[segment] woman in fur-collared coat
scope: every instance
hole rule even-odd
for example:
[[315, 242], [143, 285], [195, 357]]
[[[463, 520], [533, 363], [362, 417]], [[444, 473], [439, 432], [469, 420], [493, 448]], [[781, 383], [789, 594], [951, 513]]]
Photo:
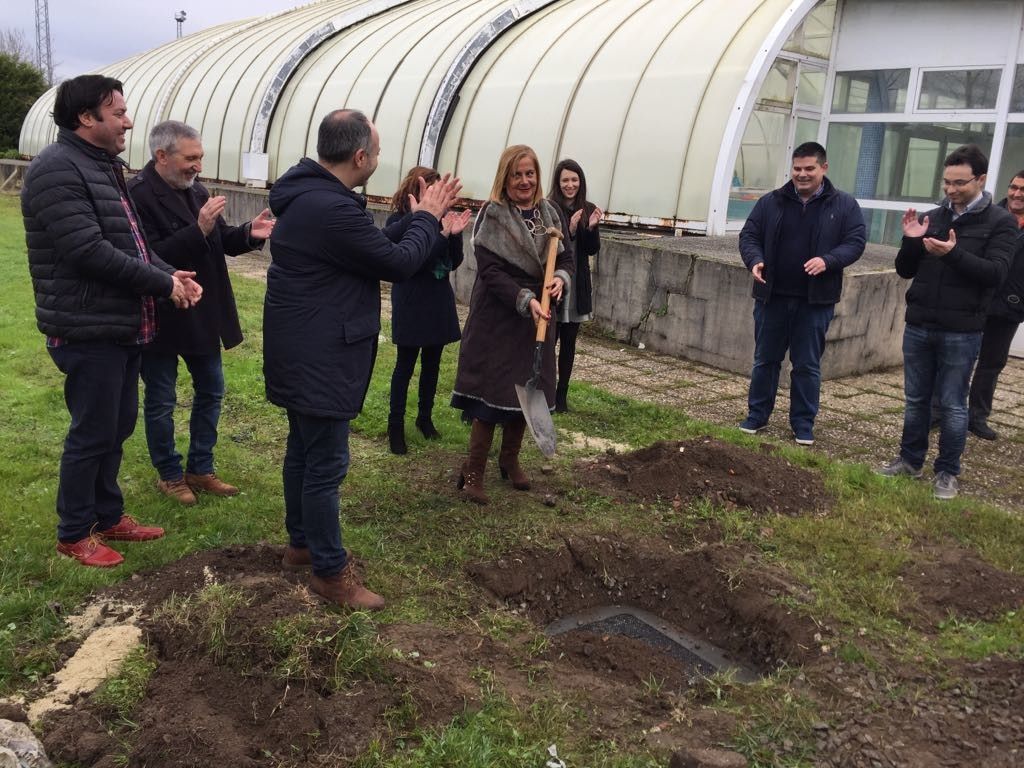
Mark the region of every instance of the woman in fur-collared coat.
[[[502, 440], [498, 463], [502, 477], [510, 480], [516, 489], [527, 490], [531, 484], [517, 461], [526, 426], [514, 385], [523, 384], [531, 377], [537, 323], [542, 316], [549, 321], [538, 388], [544, 391], [549, 408], [553, 408], [555, 389], [554, 330], [550, 311], [544, 316], [540, 303], [548, 239], [544, 231], [549, 227], [564, 228], [558, 209], [542, 196], [539, 161], [532, 148], [515, 144], [502, 152], [488, 203], [479, 211], [472, 235], [477, 272], [461, 346], [452, 404], [472, 420], [468, 457], [463, 464], [458, 484], [467, 499], [486, 505], [483, 476], [496, 424], [502, 424]], [[569, 287], [574, 264], [571, 248], [559, 245], [555, 276], [547, 289], [554, 304]]]

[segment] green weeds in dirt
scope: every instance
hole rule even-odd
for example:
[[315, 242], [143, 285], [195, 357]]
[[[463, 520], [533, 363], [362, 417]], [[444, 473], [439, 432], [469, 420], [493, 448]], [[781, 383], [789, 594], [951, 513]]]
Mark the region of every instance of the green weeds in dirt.
[[238, 587], [214, 583], [187, 597], [173, 596], [155, 611], [153, 618], [158, 621], [165, 621], [199, 640], [207, 652], [217, 661], [224, 661], [230, 654], [229, 623], [235, 611], [251, 599]]
[[993, 622], [967, 621], [953, 617], [939, 625], [940, 633], [939, 643], [944, 653], [949, 657], [979, 660], [998, 654], [1018, 658], [1024, 658], [1024, 611], [1009, 611], [1001, 620]]
[[136, 707], [144, 698], [149, 679], [157, 667], [157, 663], [147, 647], [139, 645], [125, 657], [115, 675], [104, 682], [91, 696], [91, 701], [110, 712], [123, 722], [130, 723], [130, 719]]
[[574, 729], [572, 709], [552, 703], [536, 703], [522, 710], [501, 694], [490, 692], [479, 710], [460, 714], [446, 729], [417, 733], [418, 746], [390, 752], [378, 742], [353, 764], [353, 768], [519, 768], [525, 766], [543, 766], [551, 757], [549, 746], [556, 745], [557, 755], [569, 765], [585, 765], [594, 768], [655, 768], [660, 764], [647, 754], [621, 754], [616, 745], [590, 738]]
[[388, 653], [380, 642], [375, 625], [367, 613], [357, 611], [327, 622], [320, 613], [298, 614], [275, 621], [267, 631], [271, 651], [276, 661], [275, 672], [281, 677], [300, 680], [321, 690], [336, 691], [359, 679], [383, 680], [383, 665]]

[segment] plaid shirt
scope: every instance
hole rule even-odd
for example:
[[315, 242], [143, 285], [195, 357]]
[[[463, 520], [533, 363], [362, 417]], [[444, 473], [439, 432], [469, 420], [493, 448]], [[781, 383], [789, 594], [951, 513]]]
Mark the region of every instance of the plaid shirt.
[[[121, 188], [121, 202], [127, 216], [136, 246], [139, 259], [148, 264], [152, 262], [133, 209], [127, 198], [127, 192], [122, 173], [119, 169], [115, 169], [115, 175]], [[136, 343], [142, 345], [150, 344], [154, 341], [157, 331], [157, 321], [155, 301], [152, 296], [141, 296], [141, 321]], [[55, 348], [65, 345], [66, 340], [60, 337], [47, 336], [46, 347]]]

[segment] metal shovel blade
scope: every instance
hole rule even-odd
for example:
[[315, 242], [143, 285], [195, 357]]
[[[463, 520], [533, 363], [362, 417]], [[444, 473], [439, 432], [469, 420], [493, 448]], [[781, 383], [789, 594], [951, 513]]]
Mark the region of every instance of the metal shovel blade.
[[547, 457], [554, 456], [556, 448], [556, 434], [550, 411], [543, 391], [537, 391], [533, 378], [524, 385], [516, 384], [515, 389], [528, 428], [542, 454]]

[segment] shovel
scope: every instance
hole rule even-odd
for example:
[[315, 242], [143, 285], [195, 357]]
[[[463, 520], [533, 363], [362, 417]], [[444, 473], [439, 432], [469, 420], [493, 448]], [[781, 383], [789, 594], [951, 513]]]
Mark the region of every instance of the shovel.
[[[555, 454], [556, 438], [554, 426], [544, 392], [537, 389], [540, 377], [543, 349], [546, 337], [548, 322], [542, 318], [538, 321], [533, 354], [532, 376], [524, 385], [516, 384], [515, 389], [526, 423], [542, 454], [547, 457], [551, 457]], [[550, 227], [546, 231], [549, 237], [541, 301], [542, 313], [547, 314], [550, 307], [550, 296], [546, 287], [553, 281], [558, 242], [563, 236], [559, 229]]]

